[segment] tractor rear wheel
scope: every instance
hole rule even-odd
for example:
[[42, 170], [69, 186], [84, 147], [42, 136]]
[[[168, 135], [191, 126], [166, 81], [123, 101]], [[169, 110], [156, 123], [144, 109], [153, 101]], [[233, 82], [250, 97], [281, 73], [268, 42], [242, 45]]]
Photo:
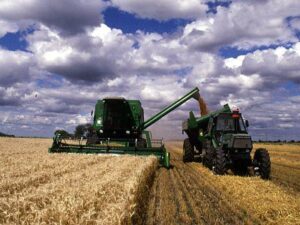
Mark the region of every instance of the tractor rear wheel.
[[260, 148], [256, 150], [254, 156], [254, 161], [253, 163], [256, 168], [256, 165], [259, 169], [259, 173], [261, 178], [264, 179], [268, 179], [270, 178], [271, 168], [271, 163], [269, 154], [267, 150], [263, 148]]
[[213, 165], [213, 169], [216, 174], [220, 175], [224, 175], [226, 171], [226, 157], [224, 152], [223, 149], [216, 149], [214, 161]]
[[194, 161], [194, 147], [191, 143], [189, 139], [190, 138], [188, 138], [184, 140], [183, 147], [183, 160], [184, 164], [186, 162], [190, 162]]

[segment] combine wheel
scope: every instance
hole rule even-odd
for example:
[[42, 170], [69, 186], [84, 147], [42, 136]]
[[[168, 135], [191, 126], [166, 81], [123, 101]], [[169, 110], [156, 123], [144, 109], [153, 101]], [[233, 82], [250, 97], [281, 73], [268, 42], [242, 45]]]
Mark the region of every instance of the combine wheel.
[[253, 165], [254, 163], [254, 167], [258, 167], [260, 177], [263, 179], [269, 179], [270, 177], [271, 169], [271, 165], [270, 158], [269, 154], [267, 150], [263, 148], [260, 148], [255, 151], [254, 160]]
[[216, 174], [220, 175], [224, 175], [226, 171], [226, 157], [224, 152], [223, 149], [217, 149], [215, 153], [215, 157], [213, 161], [214, 161], [213, 165], [213, 169]]
[[87, 141], [86, 144], [88, 145], [93, 144], [97, 144], [98, 142], [98, 138], [97, 133], [96, 135], [95, 133], [87, 137]]
[[138, 148], [146, 148], [147, 147], [147, 143], [146, 139], [142, 138], [138, 140], [137, 145]]
[[188, 138], [184, 140], [183, 149], [183, 162], [192, 162], [194, 159], [194, 147], [190, 142], [189, 138]]

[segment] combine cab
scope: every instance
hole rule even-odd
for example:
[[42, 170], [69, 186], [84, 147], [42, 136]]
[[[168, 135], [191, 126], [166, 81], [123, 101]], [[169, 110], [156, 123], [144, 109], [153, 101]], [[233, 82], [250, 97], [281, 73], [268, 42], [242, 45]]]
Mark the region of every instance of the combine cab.
[[78, 141], [69, 140], [58, 133], [55, 135], [52, 147], [48, 151], [52, 153], [64, 152], [69, 153], [94, 153], [98, 154], [102, 153], [119, 154], [148, 155], [154, 155], [158, 157], [161, 164], [168, 168], [170, 165], [170, 154], [166, 150], [161, 140], [153, 140], [151, 136], [151, 132], [146, 130], [150, 126], [169, 113], [187, 101], [192, 98], [199, 99], [199, 91], [197, 87], [173, 103], [146, 121], [144, 121], [144, 111], [139, 100], [127, 100], [123, 98], [105, 98], [97, 101], [95, 108], [92, 128], [86, 139], [76, 140]]
[[253, 146], [251, 136], [247, 133], [248, 121], [244, 121], [241, 113], [237, 110], [231, 110], [227, 104], [222, 109], [208, 114], [198, 118], [197, 119], [191, 111], [189, 119], [183, 122], [183, 130], [188, 136], [188, 138], [184, 140], [183, 151], [183, 162], [189, 162], [194, 161], [195, 158], [200, 158], [205, 166], [211, 169], [217, 174], [224, 175], [230, 168], [235, 174], [242, 175], [252, 174], [257, 175], [264, 179], [269, 179], [270, 176], [271, 164], [269, 155], [267, 149], [257, 149], [252, 160], [251, 153]]

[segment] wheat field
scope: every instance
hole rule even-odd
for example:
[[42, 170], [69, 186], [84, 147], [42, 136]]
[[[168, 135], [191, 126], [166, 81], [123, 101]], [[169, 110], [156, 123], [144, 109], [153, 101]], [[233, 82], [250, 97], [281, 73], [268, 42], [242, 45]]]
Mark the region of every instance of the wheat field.
[[140, 224], [143, 219], [143, 213], [148, 190], [151, 183], [151, 178], [157, 166], [157, 160], [153, 157], [120, 156], [100, 155], [58, 154], [48, 154], [47, 149], [51, 144], [51, 140], [43, 139], [34, 139], [0, 138], [0, 145], [0, 224]]
[[182, 163], [182, 142], [167, 142], [166, 147], [171, 153], [171, 168], [167, 169], [158, 166], [157, 159], [153, 157], [71, 154], [49, 154], [47, 150], [52, 141], [48, 139], [34, 139], [0, 138], [0, 224], [117, 224], [175, 225], [180, 224], [186, 225], [241, 224], [292, 224], [300, 224], [300, 195], [299, 186], [300, 180], [299, 163], [300, 145], [285, 145], [255, 144], [255, 148], [265, 147], [269, 150], [272, 163], [272, 169], [271, 180], [266, 181], [256, 177], [243, 177], [231, 175], [217, 176], [198, 162]]

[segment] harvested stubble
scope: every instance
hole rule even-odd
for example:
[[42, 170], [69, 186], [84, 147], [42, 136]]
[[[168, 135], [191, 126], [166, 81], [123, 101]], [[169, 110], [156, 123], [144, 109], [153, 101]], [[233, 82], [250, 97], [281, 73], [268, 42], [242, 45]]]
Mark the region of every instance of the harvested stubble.
[[58, 154], [47, 154], [47, 148], [51, 144], [51, 140], [41, 139], [20, 139], [0, 138], [0, 162], [1, 166], [0, 197], [0, 224], [141, 224], [144, 218], [143, 212], [146, 205], [148, 191], [158, 161], [153, 157], [118, 156], [100, 155]]
[[205, 225], [214, 224], [300, 224], [300, 194], [291, 191], [271, 181], [266, 181], [256, 177], [242, 177], [230, 175], [222, 176], [215, 175], [201, 164], [196, 162], [183, 164], [182, 159], [182, 143], [177, 142], [173, 143], [168, 143], [168, 149], [171, 153], [171, 161], [173, 168], [167, 171], [163, 167], [157, 171], [153, 186], [151, 191], [148, 212], [147, 225], [166, 224], [166, 225], [175, 224], [184, 224], [189, 225], [201, 224]]

